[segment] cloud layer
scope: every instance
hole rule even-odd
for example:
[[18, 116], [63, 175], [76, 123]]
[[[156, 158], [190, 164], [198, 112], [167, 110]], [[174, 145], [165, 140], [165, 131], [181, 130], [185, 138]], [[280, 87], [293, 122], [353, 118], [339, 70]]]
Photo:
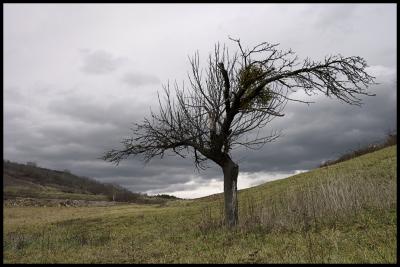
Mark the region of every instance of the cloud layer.
[[124, 58], [114, 58], [112, 54], [106, 51], [101, 50], [90, 52], [86, 50], [83, 50], [84, 56], [83, 61], [84, 63], [82, 69], [85, 73], [92, 74], [105, 74], [110, 73], [114, 71], [124, 62]]

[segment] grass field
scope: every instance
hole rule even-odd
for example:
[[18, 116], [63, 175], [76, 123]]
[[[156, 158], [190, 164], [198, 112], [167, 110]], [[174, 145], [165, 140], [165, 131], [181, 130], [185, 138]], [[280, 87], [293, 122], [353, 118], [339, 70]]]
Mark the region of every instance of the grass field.
[[63, 191], [53, 187], [47, 186], [43, 186], [40, 188], [32, 188], [27, 186], [23, 186], [17, 185], [19, 186], [7, 186], [7, 188], [3, 190], [3, 193], [7, 195], [8, 198], [22, 197], [33, 198], [61, 199], [67, 199], [88, 200], [99, 201], [103, 200], [104, 201], [108, 200], [107, 196], [103, 195], [76, 193], [63, 192]]
[[231, 231], [223, 226], [222, 194], [194, 200], [171, 201], [161, 205], [148, 205], [129, 204], [106, 207], [4, 207], [3, 251], [5, 263], [396, 263], [397, 233], [396, 190], [397, 180], [396, 145], [351, 160], [240, 191], [239, 196], [239, 226]]

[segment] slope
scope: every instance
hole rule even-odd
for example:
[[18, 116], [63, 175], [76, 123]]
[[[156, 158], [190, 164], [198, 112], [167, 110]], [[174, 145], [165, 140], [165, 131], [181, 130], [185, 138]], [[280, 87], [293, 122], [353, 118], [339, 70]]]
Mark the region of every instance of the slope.
[[53, 170], [35, 166], [16, 163], [8, 161], [3, 161], [3, 199], [25, 198], [46, 199], [59, 199], [105, 201], [113, 200], [123, 202], [150, 203], [155, 202], [160, 203], [162, 199], [151, 198], [141, 194], [132, 192], [120, 186], [112, 184], [105, 184], [89, 178], [75, 175], [71, 173], [67, 170], [63, 171]]
[[397, 178], [396, 145], [350, 160], [244, 190], [239, 191], [239, 224], [233, 231], [223, 227], [223, 198], [221, 194], [194, 200], [181, 200], [168, 202], [164, 205], [124, 205], [112, 207], [66, 208], [6, 208], [4, 214], [4, 262], [89, 263], [396, 263], [397, 229], [396, 192]]

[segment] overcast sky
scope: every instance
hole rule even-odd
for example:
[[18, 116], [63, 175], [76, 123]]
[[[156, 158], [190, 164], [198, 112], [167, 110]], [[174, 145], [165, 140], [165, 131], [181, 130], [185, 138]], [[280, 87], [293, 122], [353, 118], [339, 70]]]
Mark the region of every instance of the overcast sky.
[[136, 192], [165, 193], [187, 198], [199, 197], [223, 191], [222, 172], [211, 162], [207, 171], [197, 172], [191, 160], [172, 156], [154, 160], [147, 164], [137, 159], [126, 160], [117, 167], [98, 158], [107, 150], [118, 147], [121, 140], [130, 135], [131, 122], [139, 122], [152, 111], [157, 111], [157, 93], [167, 81], [185, 81], [189, 67], [188, 57], [198, 50], [201, 56], [206, 57], [217, 41], [232, 46], [227, 36], [240, 38], [244, 46], [250, 47], [262, 42], [279, 43], [282, 49], [292, 48], [300, 58], [322, 59], [325, 55], [340, 53], [345, 56], [361, 56], [367, 60], [370, 72], [380, 84], [372, 87], [370, 93], [376, 93], [376, 97], [363, 97], [363, 107], [350, 106], [321, 95], [308, 99], [317, 102], [309, 106], [299, 103], [288, 103], [284, 117], [275, 119], [266, 130], [282, 130], [284, 136], [256, 151], [240, 149], [233, 151], [233, 157], [240, 167], [238, 184], [240, 189], [314, 168], [327, 159], [331, 159], [361, 145], [382, 140], [388, 130], [396, 130], [397, 83], [396, 76], [396, 4], [390, 4], [125, 4], [57, 4], [49, 5], [5, 4], [3, 13], [4, 29], [4, 82], [3, 86], [4, 106], [4, 158], [16, 162], [33, 161], [43, 167], [63, 170], [68, 169], [74, 174], [91, 177], [106, 182], [114, 182]]

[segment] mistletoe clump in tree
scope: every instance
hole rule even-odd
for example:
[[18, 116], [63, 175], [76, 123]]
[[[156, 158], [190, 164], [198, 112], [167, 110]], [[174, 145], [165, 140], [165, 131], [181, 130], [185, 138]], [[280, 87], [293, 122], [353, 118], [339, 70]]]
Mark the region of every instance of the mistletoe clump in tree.
[[224, 179], [225, 222], [230, 228], [238, 223], [237, 181], [239, 168], [232, 158], [231, 150], [239, 145], [254, 149], [274, 140], [280, 136], [276, 131], [267, 136], [251, 135], [250, 133], [265, 127], [272, 119], [283, 116], [283, 110], [288, 102], [296, 101], [308, 104], [312, 102], [291, 98], [290, 94], [298, 90], [302, 90], [309, 95], [321, 92], [327, 96], [335, 98], [351, 105], [361, 105], [360, 95], [373, 95], [367, 92], [369, 85], [374, 84], [374, 78], [366, 72], [367, 63], [363, 58], [356, 56], [345, 57], [341, 55], [327, 56], [321, 61], [313, 61], [307, 58], [301, 62], [292, 50], [284, 51], [277, 48], [278, 44], [263, 42], [250, 49], [243, 49], [240, 40], [231, 39], [237, 46], [237, 51], [231, 55], [225, 46], [215, 45], [215, 49], [209, 56], [204, 75], [199, 63], [199, 53], [190, 58], [191, 71], [189, 75], [189, 87], [174, 85], [175, 95], [171, 95], [170, 84], [164, 86], [165, 97], [162, 102], [159, 96], [159, 113], [152, 112], [150, 118], [146, 118], [140, 123], [135, 123], [131, 137], [122, 141], [123, 148], [110, 150], [104, 155], [103, 159], [117, 164], [130, 155], [141, 156], [146, 162], [157, 156], [163, 157], [166, 151], [172, 151], [183, 158], [192, 154], [195, 165], [198, 169], [204, 169], [207, 160], [211, 160], [222, 168]]

